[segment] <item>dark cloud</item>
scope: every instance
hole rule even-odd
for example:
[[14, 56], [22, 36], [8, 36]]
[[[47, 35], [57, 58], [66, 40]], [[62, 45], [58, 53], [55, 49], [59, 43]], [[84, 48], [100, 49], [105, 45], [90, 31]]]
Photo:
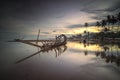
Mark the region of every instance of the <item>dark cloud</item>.
[[2, 2], [1, 0], [0, 10], [0, 14], [2, 18], [0, 18], [1, 22], [3, 20], [1, 19], [13, 18], [26, 21], [26, 20], [31, 21], [31, 20], [38, 21], [38, 18], [40, 22], [41, 21], [47, 18], [54, 17], [58, 17], [56, 18], [63, 17], [65, 16], [63, 15], [59, 15], [59, 13], [64, 13], [62, 14], [66, 13], [66, 11], [73, 9], [80, 9], [82, 11], [90, 13], [94, 13], [99, 15], [100, 12], [109, 12], [114, 11], [119, 8], [120, 8], [120, 1], [118, 0], [84, 0], [86, 1], [80, 0], [18, 0], [20, 1], [16, 0], [3, 0]]
[[97, 20], [101, 20], [105, 17], [103, 16], [93, 16], [90, 18]]
[[48, 32], [42, 32], [40, 33], [47, 34], [51, 34]]
[[116, 13], [120, 12], [120, 7], [119, 3], [120, 5], [120, 0], [94, 0], [91, 2], [87, 4], [90, 4], [85, 6], [87, 7], [82, 7], [80, 10], [84, 12], [96, 14], [96, 16], [94, 17], [90, 17], [93, 19], [99, 20], [104, 18], [109, 14], [118, 14]]
[[[69, 29], [76, 28], [83, 28], [84, 27], [84, 23], [83, 25], [81, 24], [73, 24], [75, 25], [70, 25], [65, 28], [71, 28]], [[88, 27], [95, 26], [95, 22], [90, 22], [92, 23], [88, 23]]]
[[79, 28], [84, 26], [80, 24], [73, 24], [75, 25], [70, 25], [65, 28]]
[[[57, 20], [59, 20], [61, 18], [65, 17], [65, 16], [70, 14], [71, 10], [75, 11], [74, 12], [78, 10], [79, 11], [91, 14], [95, 14], [97, 16], [93, 16], [89, 18], [96, 20], [100, 20], [106, 16], [106, 15], [111, 14], [115, 14], [118, 12], [120, 12], [120, 0], [1, 0], [0, 5], [0, 28], [2, 32], [10, 31], [13, 32], [17, 32], [21, 33], [22, 32], [27, 33], [32, 27], [32, 29], [36, 28], [36, 25], [39, 28], [44, 28], [53, 26], [54, 25], [49, 22], [57, 18]], [[72, 24], [66, 27], [67, 28], [79, 28], [83, 26], [83, 25], [79, 24]], [[50, 33], [42, 32], [45, 34], [49, 34]], [[59, 31], [62, 31], [61, 26]], [[72, 16], [71, 14], [70, 16]], [[86, 20], [85, 22], [87, 22]], [[56, 22], [55, 24], [57, 24]]]

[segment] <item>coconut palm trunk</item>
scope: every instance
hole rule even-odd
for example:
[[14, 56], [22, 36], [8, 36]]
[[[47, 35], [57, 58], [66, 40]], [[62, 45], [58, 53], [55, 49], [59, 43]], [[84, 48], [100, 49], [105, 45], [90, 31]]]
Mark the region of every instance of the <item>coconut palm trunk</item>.
[[117, 28], [118, 26], [117, 31], [119, 31], [120, 27], [120, 11], [117, 15], [117, 20], [118, 24]]

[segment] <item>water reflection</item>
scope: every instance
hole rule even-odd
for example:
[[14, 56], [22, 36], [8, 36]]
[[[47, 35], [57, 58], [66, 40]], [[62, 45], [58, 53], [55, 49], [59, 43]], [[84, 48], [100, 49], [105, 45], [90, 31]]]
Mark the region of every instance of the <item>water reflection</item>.
[[112, 62], [110, 63], [114, 62], [118, 65], [116, 66], [120, 66], [120, 55], [116, 55], [113, 53], [109, 54], [103, 51], [98, 51], [95, 53], [97, 57], [99, 56], [103, 59], [105, 59], [106, 63]]
[[33, 57], [33, 56], [38, 54], [41, 53], [45, 53], [45, 52], [49, 53], [50, 51], [54, 51], [56, 55], [55, 57], [58, 57], [59, 56], [67, 50], [67, 47], [65, 43], [64, 45], [53, 47], [49, 47], [39, 48], [37, 52], [32, 54], [33, 55], [30, 55], [22, 59], [15, 62], [15, 63], [19, 63], [24, 61], [28, 59], [29, 58]]
[[94, 43], [95, 44], [91, 43], [93, 44], [85, 43], [86, 44], [75, 42], [69, 42], [66, 47], [66, 45], [65, 45], [54, 47], [48, 48], [50, 47], [46, 47], [38, 49], [39, 50], [35, 53], [24, 58], [20, 60], [16, 61], [16, 63], [19, 63], [37, 54], [42, 53], [47, 53], [45, 52], [50, 53], [50, 51], [54, 51], [55, 53], [55, 57], [58, 57], [59, 56], [67, 50], [67, 46], [68, 46], [68, 47], [73, 49], [74, 48], [77, 50], [81, 49], [79, 50], [82, 51], [84, 54], [86, 56], [92, 53], [93, 54], [97, 57], [100, 57], [101, 59], [105, 59], [105, 62], [108, 63], [114, 63], [118, 66], [120, 66], [120, 49], [119, 45], [115, 44], [106, 44], [96, 43], [98, 44]]
[[[114, 63], [112, 62], [116, 63], [117, 66], [120, 66], [120, 53], [119, 49], [120, 49], [119, 45], [113, 44], [99, 44], [99, 47], [96, 47], [95, 52], [94, 50], [96, 57], [100, 56], [100, 58], [105, 59], [105, 62], [108, 63]], [[84, 54], [85, 56], [89, 54], [89, 51], [87, 49], [88, 47], [94, 45], [92, 44], [84, 44], [84, 49], [85, 47], [84, 52]]]
[[[110, 63], [114, 62], [118, 65], [116, 66], [120, 66], [120, 54], [118, 50], [119, 50], [119, 46], [115, 45], [111, 44], [113, 45], [108, 45], [110, 46], [106, 45], [101, 46], [103, 49], [103, 51], [98, 51], [96, 52], [96, 56], [100, 56], [100, 57], [105, 59], [106, 63], [108, 63], [112, 62]], [[115, 49], [114, 50], [114, 48], [115, 48]]]
[[[4, 50], [9, 52], [7, 53], [12, 53], [9, 55], [6, 53], [7, 56], [4, 56], [0, 58], [1, 60], [3, 57], [4, 61], [4, 62], [1, 64], [5, 64], [4, 67], [1, 68], [4, 76], [3, 77], [8, 79], [3, 79], [6, 80], [19, 80], [17, 79], [26, 80], [90, 80], [97, 80], [99, 77], [99, 80], [119, 80], [120, 78], [120, 67], [116, 67], [120, 65], [119, 61], [120, 61], [118, 56], [120, 55], [120, 48], [115, 44], [111, 45], [113, 44], [85, 44], [77, 42], [69, 42], [65, 45], [59, 46], [60, 47], [49, 48], [45, 48], [37, 50], [37, 48], [35, 47], [30, 47], [32, 46], [22, 44], [19, 48], [18, 46], [15, 50], [16, 45], [15, 44], [14, 50], [10, 52], [11, 51], [6, 50]], [[17, 62], [15, 58], [19, 58], [22, 57], [22, 59], [18, 61]], [[13, 64], [13, 63], [15, 60], [17, 64]], [[28, 54], [30, 53], [34, 53], [32, 55]], [[27, 48], [30, 51], [26, 51]], [[25, 55], [30, 55], [26, 57], [25, 56]], [[8, 65], [7, 61], [8, 62], [10, 63]], [[8, 50], [12, 50], [11, 48]], [[19, 44], [17, 43], [16, 43], [17, 45]], [[7, 60], [6, 63], [5, 60], [6, 60]], [[40, 57], [39, 55], [40, 53]], [[107, 64], [106, 62], [107, 60]], [[27, 74], [27, 78], [26, 76]]]

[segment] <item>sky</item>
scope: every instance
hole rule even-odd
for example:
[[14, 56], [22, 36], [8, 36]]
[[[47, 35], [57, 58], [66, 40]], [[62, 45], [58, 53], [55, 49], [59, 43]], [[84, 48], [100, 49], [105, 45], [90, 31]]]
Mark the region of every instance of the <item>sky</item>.
[[[69, 35], [76, 34], [84, 32], [85, 28], [84, 26], [83, 26], [85, 22], [89, 22], [87, 23], [92, 24], [105, 18], [108, 14], [118, 14], [116, 13], [120, 12], [120, 0], [1, 0], [0, 5], [0, 16], [1, 14], [0, 21], [0, 33], [1, 39], [4, 38], [4, 39], [9, 38], [9, 39], [14, 38], [34, 36], [36, 36], [38, 32], [38, 29], [40, 29], [41, 33], [41, 38], [46, 37], [46, 38], [60, 34], [65, 34]], [[87, 28], [92, 32], [96, 32], [98, 30], [94, 27], [95, 26]]]

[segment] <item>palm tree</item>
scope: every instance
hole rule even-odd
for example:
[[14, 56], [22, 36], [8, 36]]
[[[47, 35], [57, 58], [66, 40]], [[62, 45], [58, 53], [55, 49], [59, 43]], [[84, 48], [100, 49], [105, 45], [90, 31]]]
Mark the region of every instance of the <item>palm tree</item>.
[[86, 31], [87, 31], [88, 23], [86, 22], [84, 26], [86, 27]]
[[106, 20], [102, 20], [101, 22], [101, 26], [105, 28], [104, 29], [105, 32], [108, 31], [107, 27], [106, 26], [107, 22], [106, 24]]
[[120, 23], [120, 11], [117, 15], [118, 27], [117, 31], [118, 30], [119, 30], [120, 25], [119, 27]]
[[110, 29], [111, 17], [109, 14], [107, 17], [108, 29]]
[[83, 32], [86, 33], [87, 33], [86, 39], [88, 39], [88, 33], [87, 26], [88, 28], [88, 23], [87, 22], [83, 25], [86, 27], [86, 31]]
[[112, 15], [111, 18], [112, 28], [113, 30], [113, 25], [117, 22], [117, 18], [116, 20], [115, 16]]
[[101, 26], [100, 21], [99, 23], [97, 20], [96, 25], [98, 27], [98, 31], [100, 26]]
[[107, 23], [106, 24], [106, 20], [102, 20], [101, 22], [101, 26], [104, 27], [105, 27]]

